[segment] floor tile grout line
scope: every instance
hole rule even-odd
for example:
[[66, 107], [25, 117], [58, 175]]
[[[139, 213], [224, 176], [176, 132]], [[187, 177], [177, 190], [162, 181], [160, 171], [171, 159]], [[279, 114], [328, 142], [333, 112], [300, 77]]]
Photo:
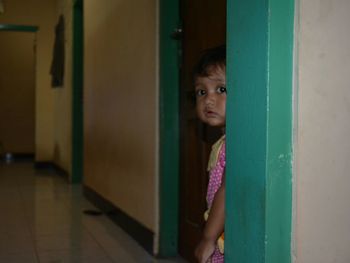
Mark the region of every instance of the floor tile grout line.
[[[91, 231], [86, 225], [87, 224], [82, 223], [82, 226], [89, 235], [96, 243], [101, 250], [102, 250], [104, 254], [111, 262], [111, 263], [115, 263], [115, 261], [109, 254], [106, 250], [105, 248], [95, 236]], [[86, 199], [81, 192], [79, 198], [83, 198], [83, 200], [89, 202], [92, 206], [93, 204]], [[102, 216], [104, 216], [103, 214]]]
[[113, 263], [115, 262], [114, 258], [112, 258], [108, 252], [107, 252], [105, 248], [95, 236], [92, 232], [91, 234], [90, 228], [89, 230], [85, 224], [83, 224], [83, 226], [92, 238], [101, 249], [110, 261]]
[[38, 253], [37, 248], [35, 244], [35, 240], [32, 228], [31, 228], [29, 215], [27, 213], [25, 205], [25, 199], [21, 190], [20, 184], [18, 181], [18, 177], [16, 181], [17, 188], [21, 201], [22, 211], [23, 211], [26, 224], [29, 234], [31, 242], [32, 247], [36, 258], [37, 262], [40, 263], [40, 258]]
[[[140, 247], [135, 240], [131, 237], [105, 214], [100, 217], [94, 218], [90, 217], [83, 212], [85, 208], [95, 207], [94, 204], [85, 198], [80, 188], [69, 184], [68, 182], [64, 182], [56, 175], [52, 173], [42, 173], [29, 165], [14, 172], [10, 170], [8, 175], [14, 175], [9, 184], [13, 189], [12, 195], [18, 200], [16, 206], [23, 211], [23, 223], [24, 231], [29, 234], [32, 260], [39, 263], [45, 261], [48, 256], [59, 260], [68, 257], [72, 260], [71, 257], [83, 260], [91, 255], [109, 262], [125, 262], [132, 263], [149, 262], [167, 263], [184, 262], [176, 259], [159, 259], [150, 255]], [[50, 227], [46, 229], [41, 229], [41, 223], [46, 223], [46, 216], [54, 217], [62, 214], [62, 223], [63, 231], [62, 236], [67, 247], [58, 251], [57, 241], [54, 235], [44, 233], [51, 233]], [[42, 233], [49, 236], [44, 241], [53, 242], [48, 246], [42, 247], [38, 239]], [[71, 246], [78, 246], [85, 249], [78, 254], [70, 250]], [[50, 207], [55, 204], [57, 198], [60, 206]], [[2, 174], [3, 167], [0, 167], [0, 178]], [[57, 230], [56, 227], [53, 232], [61, 230], [60, 225]], [[89, 252], [89, 248], [94, 248], [92, 253]], [[52, 220], [54, 225], [57, 220]], [[84, 251], [88, 252], [86, 255]]]

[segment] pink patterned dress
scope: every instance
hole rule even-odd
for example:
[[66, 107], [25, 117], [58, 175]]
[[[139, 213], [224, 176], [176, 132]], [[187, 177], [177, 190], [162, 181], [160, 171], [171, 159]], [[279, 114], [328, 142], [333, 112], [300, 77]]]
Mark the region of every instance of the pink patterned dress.
[[[222, 182], [222, 178], [225, 171], [226, 160], [225, 155], [225, 136], [223, 136], [217, 143], [213, 145], [213, 147], [210, 159], [212, 159], [212, 155], [215, 155], [213, 164], [208, 166], [209, 172], [209, 182], [207, 192], [207, 198], [206, 196], [208, 208], [210, 210], [213, 201], [216, 193], [220, 187]], [[220, 252], [217, 246], [209, 262], [214, 263], [224, 263], [224, 255]], [[214, 149], [215, 145], [218, 149]], [[213, 153], [215, 151], [218, 153]]]

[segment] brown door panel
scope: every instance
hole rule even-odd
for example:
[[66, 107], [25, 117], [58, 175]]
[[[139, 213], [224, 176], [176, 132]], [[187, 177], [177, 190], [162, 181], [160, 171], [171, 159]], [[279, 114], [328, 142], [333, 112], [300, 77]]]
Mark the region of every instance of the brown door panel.
[[206, 208], [206, 203], [205, 198], [208, 179], [208, 175], [206, 171], [207, 162], [211, 146], [214, 141], [218, 139], [221, 134], [219, 130], [208, 127], [200, 122], [196, 117], [193, 87], [192, 80], [192, 70], [202, 51], [208, 48], [221, 45], [225, 43], [226, 35], [226, 0], [181, 0], [181, 15], [183, 27], [182, 40], [182, 53], [181, 76], [180, 99], [180, 129], [181, 133], [180, 158], [180, 202], [179, 235], [179, 253], [190, 262], [195, 262], [193, 254], [195, 247], [199, 241], [204, 223], [203, 214]]

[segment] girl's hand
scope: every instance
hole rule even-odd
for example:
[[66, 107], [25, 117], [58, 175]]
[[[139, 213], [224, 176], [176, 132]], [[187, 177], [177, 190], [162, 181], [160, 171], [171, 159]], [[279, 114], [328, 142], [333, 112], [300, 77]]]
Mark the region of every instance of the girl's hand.
[[214, 252], [216, 244], [212, 241], [210, 240], [202, 239], [198, 245], [195, 251], [195, 256], [198, 262], [201, 263], [207, 263], [209, 259]]
[[207, 263], [207, 261], [214, 252], [216, 246], [216, 242], [219, 236], [223, 233], [224, 229], [225, 217], [225, 177], [223, 177], [222, 183], [220, 187], [216, 193], [210, 210], [209, 216], [204, 229], [202, 238], [195, 251], [195, 256], [199, 263]]

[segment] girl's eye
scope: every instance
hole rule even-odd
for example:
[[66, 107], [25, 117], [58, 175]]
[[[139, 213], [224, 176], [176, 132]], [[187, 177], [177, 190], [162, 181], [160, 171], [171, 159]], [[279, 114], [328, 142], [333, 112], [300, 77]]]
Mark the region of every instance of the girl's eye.
[[200, 97], [206, 94], [205, 90], [200, 89], [196, 91], [196, 97]]
[[220, 87], [217, 89], [217, 92], [221, 94], [222, 93], [226, 93], [226, 87], [222, 87], [224, 86]]

